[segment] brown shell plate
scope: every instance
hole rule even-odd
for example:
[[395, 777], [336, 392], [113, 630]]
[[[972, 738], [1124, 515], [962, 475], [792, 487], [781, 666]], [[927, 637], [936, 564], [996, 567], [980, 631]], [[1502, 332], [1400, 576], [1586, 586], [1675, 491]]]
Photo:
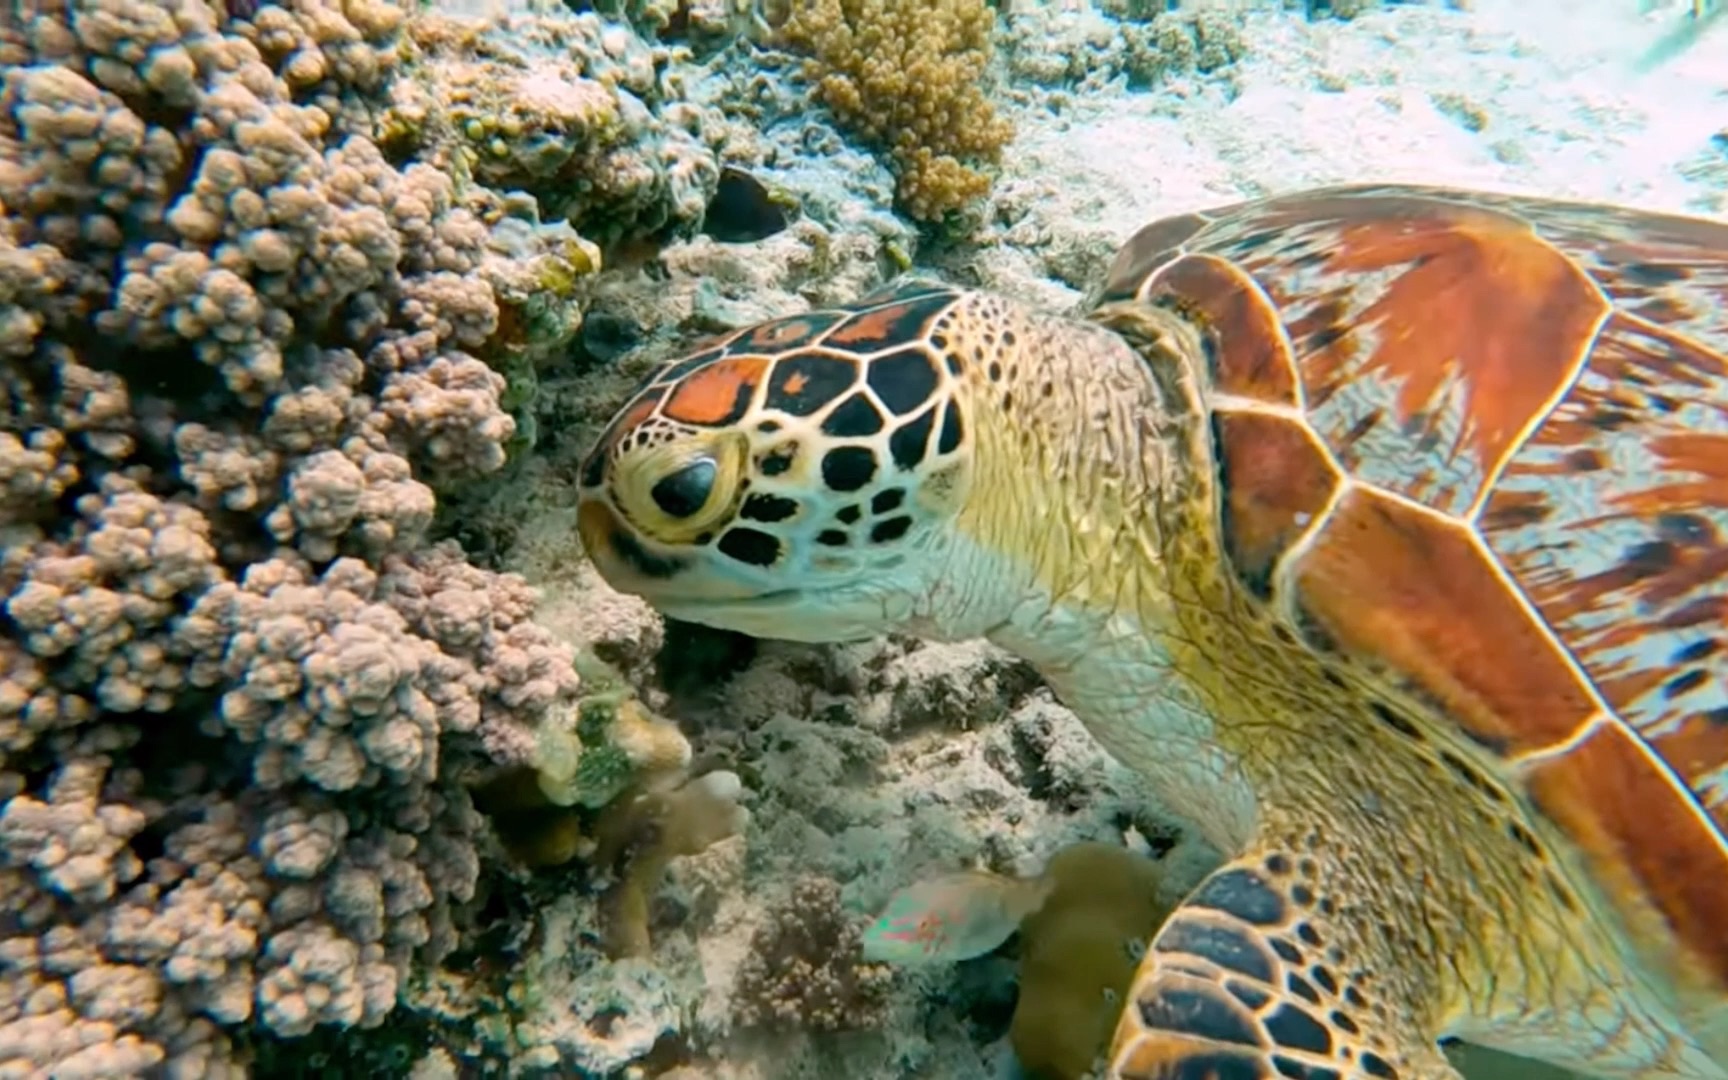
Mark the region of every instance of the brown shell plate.
[[1686, 981], [1728, 993], [1728, 441], [1728, 224], [1593, 205], [1422, 188], [1362, 186], [1307, 192], [1159, 222], [1138, 233], [1116, 258], [1101, 299], [1143, 298], [1182, 309], [1208, 328], [1226, 554], [1241, 581], [1334, 645], [1398, 673], [1461, 733], [1499, 759], [1534, 807], [1568, 835], [1604, 892], [1639, 927], [1658, 917], [1673, 933]]

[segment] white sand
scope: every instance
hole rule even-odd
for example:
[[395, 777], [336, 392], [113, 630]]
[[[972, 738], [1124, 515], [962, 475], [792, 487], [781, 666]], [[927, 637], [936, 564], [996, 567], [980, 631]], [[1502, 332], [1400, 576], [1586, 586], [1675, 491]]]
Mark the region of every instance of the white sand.
[[1246, 15], [1249, 53], [1236, 69], [1241, 93], [1229, 101], [1207, 80], [1082, 102], [1069, 120], [1026, 114], [1001, 190], [1013, 198], [1016, 186], [1038, 188], [1035, 211], [1057, 234], [1080, 224], [1120, 238], [1155, 216], [1316, 184], [1384, 180], [1454, 184], [1712, 213], [1728, 209], [1728, 147], [1713, 146], [1711, 136], [1728, 127], [1728, 18], [1706, 30], [1691, 49], [1644, 74], [1638, 61], [1664, 34], [1685, 24], [1690, 4], [1669, 1], [1643, 15], [1638, 0], [1475, 0], [1469, 12], [1401, 5], [1349, 21], [1306, 22], [1297, 14], [1271, 10]]

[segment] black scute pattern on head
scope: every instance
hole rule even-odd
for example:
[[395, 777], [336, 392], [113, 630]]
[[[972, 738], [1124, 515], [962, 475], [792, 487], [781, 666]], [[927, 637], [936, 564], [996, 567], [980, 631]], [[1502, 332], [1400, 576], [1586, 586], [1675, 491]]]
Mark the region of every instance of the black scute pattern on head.
[[933, 406], [894, 432], [889, 439], [890, 454], [896, 466], [903, 471], [913, 470], [924, 460], [937, 411]]
[[875, 543], [885, 543], [900, 539], [910, 530], [912, 523], [912, 518], [908, 516], [897, 516], [879, 522], [872, 527], [870, 534], [871, 541]]
[[850, 360], [817, 354], [785, 355], [774, 364], [770, 377], [766, 400], [767, 407], [798, 416], [809, 416], [855, 386], [859, 373], [857, 364]]
[[885, 422], [877, 408], [864, 393], [858, 392], [845, 399], [823, 422], [821, 430], [827, 436], [839, 438], [867, 437], [882, 431]]
[[887, 514], [898, 508], [904, 503], [905, 495], [904, 489], [898, 488], [891, 488], [878, 493], [871, 499], [871, 511], [876, 514]]
[[797, 513], [799, 508], [798, 503], [791, 499], [776, 495], [758, 492], [750, 495], [745, 501], [739, 513], [740, 518], [766, 523], [773, 523], [789, 519]]
[[943, 454], [953, 453], [958, 449], [964, 439], [964, 430], [961, 411], [956, 401], [950, 399], [944, 408], [943, 425], [942, 432], [938, 442], [938, 451]]
[[861, 354], [872, 353], [923, 340], [937, 317], [954, 302], [954, 294], [949, 291], [939, 291], [874, 307], [856, 306], [854, 313], [824, 336], [821, 343], [824, 347]]
[[779, 559], [780, 543], [774, 536], [756, 529], [738, 525], [726, 531], [716, 546], [721, 552], [738, 561], [753, 566], [770, 567]]
[[937, 370], [925, 349], [920, 346], [912, 346], [870, 361], [867, 373], [867, 383], [882, 402], [895, 414], [901, 416], [910, 414], [929, 402], [939, 386]]
[[869, 484], [876, 474], [877, 465], [874, 453], [866, 447], [842, 446], [830, 450], [824, 455], [821, 466], [824, 483], [831, 490], [838, 492], [850, 492], [859, 490]]

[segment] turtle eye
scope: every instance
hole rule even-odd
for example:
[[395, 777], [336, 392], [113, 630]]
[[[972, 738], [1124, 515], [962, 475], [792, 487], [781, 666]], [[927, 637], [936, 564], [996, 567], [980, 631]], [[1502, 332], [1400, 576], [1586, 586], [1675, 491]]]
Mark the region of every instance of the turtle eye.
[[656, 482], [651, 489], [651, 497], [660, 510], [672, 518], [682, 520], [695, 514], [706, 505], [713, 492], [718, 471], [716, 462], [712, 458], [702, 457], [688, 463]]

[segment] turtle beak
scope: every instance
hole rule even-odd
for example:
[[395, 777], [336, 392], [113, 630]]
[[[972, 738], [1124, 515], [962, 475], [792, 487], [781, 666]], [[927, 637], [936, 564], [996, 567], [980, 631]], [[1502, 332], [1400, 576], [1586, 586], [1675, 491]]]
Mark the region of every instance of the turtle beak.
[[691, 556], [650, 546], [641, 540], [602, 497], [583, 498], [577, 512], [577, 531], [587, 555], [604, 580], [618, 592], [640, 596], [661, 610], [676, 616], [675, 609], [685, 604], [725, 606], [753, 601], [761, 596], [760, 588], [747, 582], [728, 580], [710, 573], [695, 573], [699, 563]]
[[601, 499], [589, 498], [580, 503], [577, 516], [577, 530], [586, 553], [603, 578], [617, 591], [639, 595], [652, 595], [656, 582], [667, 582], [689, 568], [689, 560], [676, 556], [655, 553], [646, 548], [619, 519], [615, 512]]

